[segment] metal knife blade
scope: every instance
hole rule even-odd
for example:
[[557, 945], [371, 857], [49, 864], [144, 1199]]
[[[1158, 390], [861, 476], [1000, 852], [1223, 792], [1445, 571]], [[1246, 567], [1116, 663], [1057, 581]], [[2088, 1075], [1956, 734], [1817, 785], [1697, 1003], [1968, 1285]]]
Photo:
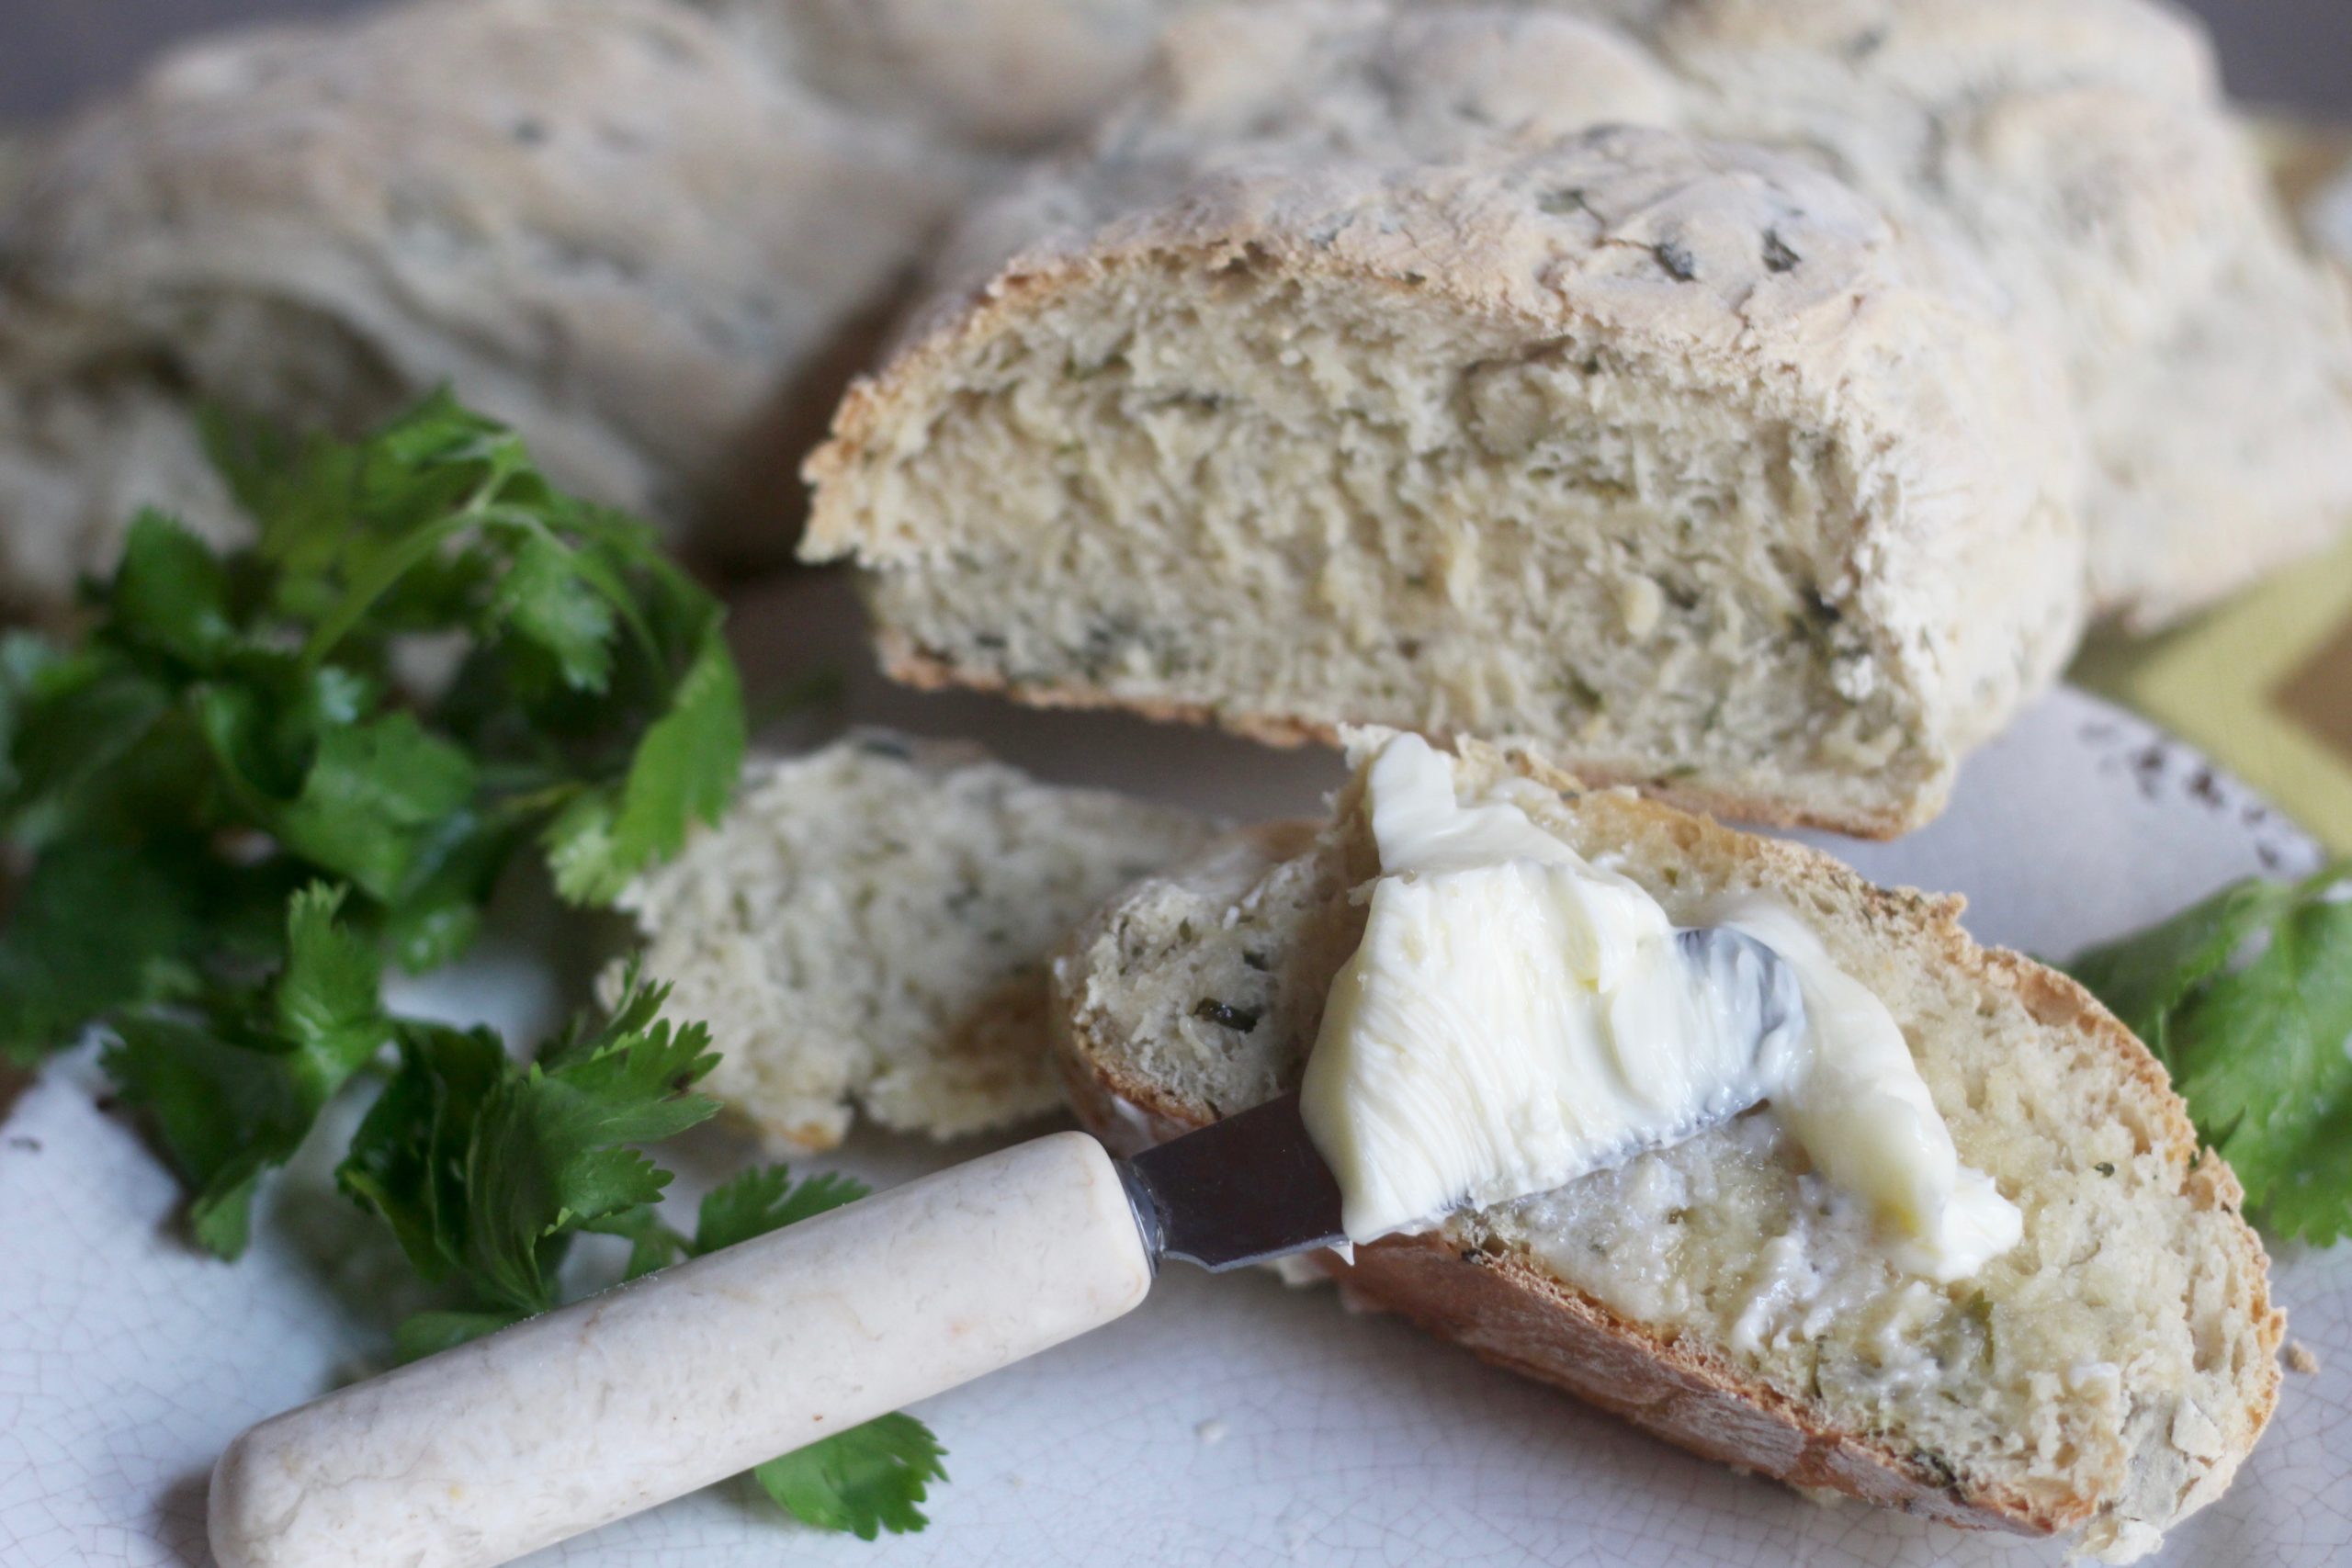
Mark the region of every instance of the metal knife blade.
[[1147, 1245], [1155, 1257], [1180, 1258], [1214, 1271], [1225, 1271], [1293, 1253], [1344, 1245], [1340, 1186], [1306, 1135], [1298, 1095], [1295, 1091], [1118, 1163]]

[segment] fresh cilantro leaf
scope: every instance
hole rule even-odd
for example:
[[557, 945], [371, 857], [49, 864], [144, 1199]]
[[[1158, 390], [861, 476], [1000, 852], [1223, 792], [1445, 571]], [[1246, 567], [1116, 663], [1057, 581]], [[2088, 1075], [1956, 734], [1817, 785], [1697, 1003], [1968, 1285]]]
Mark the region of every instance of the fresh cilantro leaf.
[[903, 1533], [922, 1530], [929, 1521], [920, 1510], [931, 1483], [946, 1480], [943, 1450], [927, 1427], [911, 1416], [894, 1413], [758, 1465], [752, 1474], [775, 1503], [804, 1523], [872, 1540], [883, 1530]]
[[513, 1069], [502, 1042], [490, 1032], [409, 1022], [399, 1028], [401, 1064], [360, 1124], [335, 1175], [342, 1190], [384, 1220], [423, 1279], [439, 1281], [463, 1270], [467, 1255], [468, 1180], [473, 1144], [487, 1100]]
[[2301, 1236], [2314, 1246], [2326, 1247], [2352, 1233], [2352, 1098], [2340, 1093], [2331, 1096], [2328, 1109], [2302, 1122], [2291, 1156], [2277, 1162], [2278, 1168], [2266, 1171], [2267, 1182], [2260, 1201], [2263, 1222], [2282, 1235]]
[[624, 1282], [639, 1279], [671, 1264], [689, 1252], [689, 1242], [662, 1219], [658, 1206], [649, 1205], [622, 1211], [581, 1224], [582, 1230], [624, 1238], [630, 1242], [630, 1251], [622, 1278]]
[[714, 618], [692, 664], [679, 682], [668, 711], [649, 728], [623, 782], [581, 794], [550, 826], [548, 835], [548, 857], [560, 894], [576, 903], [608, 904], [637, 874], [677, 852], [695, 822], [715, 820], [728, 805], [747, 740], [740, 677]]
[[722, 1249], [863, 1198], [872, 1190], [865, 1182], [844, 1175], [826, 1173], [794, 1181], [786, 1165], [750, 1168], [709, 1192], [701, 1202], [692, 1248], [697, 1255]]
[[264, 823], [288, 848], [318, 866], [343, 876], [389, 905], [396, 905], [451, 824], [460, 825], [477, 785], [474, 763], [465, 751], [452, 742], [429, 735], [409, 713], [394, 713], [369, 723], [341, 726], [325, 731], [298, 799], [268, 815]]
[[678, 1029], [662, 1023], [552, 1069], [537, 1066], [494, 1090], [484, 1107], [469, 1164], [467, 1266], [490, 1300], [536, 1312], [553, 1304], [551, 1280], [555, 1244], [568, 1228], [658, 1201], [671, 1176], [629, 1145], [666, 1138], [715, 1114], [716, 1102], [683, 1090], [716, 1063], [700, 1025]]
[[[570, 1236], [582, 1231], [616, 1235], [631, 1243], [625, 1280], [754, 1238], [865, 1196], [865, 1184], [836, 1174], [795, 1180], [784, 1165], [745, 1171], [705, 1196], [691, 1239], [669, 1227], [657, 1206], [671, 1176], [628, 1145], [664, 1138], [708, 1116], [716, 1107], [690, 1089], [713, 1063], [701, 1025], [674, 1028], [659, 1016], [668, 993], [630, 975], [619, 1002], [598, 1026], [577, 1021], [526, 1066], [511, 1064], [491, 1036], [414, 1024], [404, 1029], [401, 1066], [364, 1122], [338, 1177], [346, 1191], [384, 1218], [426, 1278], [457, 1280], [472, 1305], [415, 1314], [395, 1335], [403, 1361], [455, 1346], [556, 1306], [555, 1270]], [[811, 1525], [862, 1536], [923, 1529], [927, 1486], [944, 1478], [942, 1448], [923, 1424], [901, 1414], [836, 1434], [758, 1468], [754, 1478], [780, 1506]]]
[[292, 1157], [325, 1104], [390, 1037], [378, 1003], [377, 971], [367, 948], [334, 923], [343, 894], [318, 886], [295, 897], [288, 915], [288, 964], [262, 996], [223, 993], [211, 998], [209, 1015], [141, 1010], [117, 1019], [106, 1065], [130, 1101], [147, 1111], [166, 1150], [195, 1192], [188, 1218], [198, 1241], [224, 1258], [240, 1255], [249, 1240], [251, 1203], [263, 1173]]
[[22, 847], [39, 852], [76, 833], [118, 843], [153, 835], [119, 828], [112, 818], [124, 794], [122, 772], [130, 754], [153, 739], [172, 710], [172, 687], [105, 649], [45, 658], [24, 675], [12, 705], [9, 795], [0, 804], [0, 826]]
[[2352, 1231], [2352, 906], [2335, 893], [2345, 874], [2334, 868], [2301, 884], [2240, 883], [2141, 934], [2087, 953], [2074, 964], [2075, 974], [2150, 1043], [2169, 1068], [2202, 1137], [2227, 1159], [2246, 1190], [2248, 1204], [2269, 1229], [2323, 1246]]
[[168, 1155], [194, 1193], [187, 1219], [198, 1243], [224, 1258], [241, 1255], [249, 1240], [251, 1206], [259, 1177], [267, 1167], [289, 1157], [308, 1124], [308, 1111], [291, 1075], [263, 1042], [228, 1036], [214, 1027], [167, 1017], [139, 1015], [120, 1021], [107, 1067], [129, 1101], [146, 1110]]
[[2230, 886], [2154, 926], [2076, 955], [2068, 969], [2171, 1067], [2169, 1028], [2172, 1013], [2190, 993], [2222, 969], [2240, 946], [2268, 925], [2295, 897], [2292, 886], [2248, 878]]
[[[873, 1540], [884, 1529], [898, 1533], [920, 1530], [929, 1522], [917, 1506], [926, 1499], [928, 1483], [946, 1480], [943, 1449], [927, 1427], [912, 1416], [895, 1414], [839, 1432], [756, 1467], [752, 1476], [772, 1499], [805, 1524]], [[786, 1165], [748, 1169], [705, 1196], [690, 1250], [698, 1256], [747, 1241], [860, 1199], [871, 1189], [846, 1175], [824, 1174], [794, 1181]]]
[[427, 846], [421, 873], [413, 877], [401, 897], [382, 913], [381, 934], [391, 959], [411, 974], [423, 974], [455, 961], [469, 948], [481, 929], [484, 909], [522, 837], [506, 824], [467, 818], [444, 825], [445, 832]]
[[[602, 1026], [579, 1026], [518, 1066], [494, 1035], [387, 1016], [378, 985], [387, 959], [423, 972], [460, 954], [507, 866], [535, 844], [567, 900], [603, 904], [728, 806], [745, 750], [744, 701], [717, 602], [662, 555], [645, 525], [559, 491], [513, 432], [439, 393], [357, 443], [206, 415], [207, 449], [258, 536], [251, 548], [220, 551], [159, 513], [134, 519], [117, 571], [88, 588], [86, 630], [69, 646], [0, 639], [0, 837], [23, 869], [0, 931], [0, 1049], [28, 1056], [100, 1027], [112, 1038], [105, 1063], [187, 1184], [198, 1240], [227, 1258], [247, 1246], [260, 1182], [300, 1146], [322, 1110], [389, 1045], [399, 1057], [337, 1169], [345, 1192], [381, 1217], [420, 1275], [452, 1292], [449, 1309], [413, 1317], [398, 1335], [403, 1356], [453, 1345], [551, 1306], [568, 1240], [586, 1229], [628, 1238], [629, 1275], [819, 1213], [864, 1190], [847, 1179], [759, 1173], [714, 1193], [690, 1241], [662, 1222], [658, 1203], [671, 1178], [640, 1150], [713, 1113], [693, 1086], [715, 1062], [705, 1030], [662, 1021], [662, 991], [635, 986]], [[796, 1459], [809, 1507], [867, 1531], [921, 1522], [897, 1473], [936, 1468], [899, 1429], [880, 1424]]]
[[136, 517], [125, 543], [111, 597], [111, 623], [118, 635], [138, 646], [201, 671], [210, 670], [236, 637], [231, 611], [229, 570], [209, 547], [175, 522], [151, 509]]
[[2267, 946], [2250, 964], [2218, 976], [2171, 1025], [2184, 1096], [2258, 1207], [2267, 1208], [2276, 1195], [2291, 1189], [2297, 1195], [2292, 1230], [2276, 1212], [2267, 1215], [2274, 1226], [2324, 1244], [2352, 1229], [2352, 1186], [2335, 1184], [2331, 1196], [2312, 1184], [2331, 1152], [2339, 1171], [2345, 1163], [2328, 1139], [2352, 1114], [2352, 1058], [2345, 1047], [2352, 1036], [2352, 902], [2306, 902], [2272, 924]]
[[713, 1115], [717, 1105], [690, 1089], [717, 1062], [701, 1025], [674, 1028], [658, 1016], [665, 991], [634, 985], [600, 1028], [575, 1027], [526, 1066], [514, 1064], [487, 1033], [412, 1024], [403, 1031], [401, 1066], [365, 1120], [337, 1176], [344, 1190], [384, 1218], [421, 1272], [431, 1280], [456, 1276], [482, 1306], [529, 1314], [555, 1305], [553, 1273], [571, 1231], [631, 1224], [637, 1212], [656, 1202], [672, 1178], [631, 1145], [666, 1138]]
[[575, 554], [552, 536], [541, 535], [523, 544], [497, 587], [494, 608], [516, 631], [547, 651], [556, 661], [565, 682], [582, 691], [603, 692], [610, 682], [613, 657], [609, 645], [616, 621], [611, 603], [582, 576]]
[[0, 1055], [28, 1064], [57, 1043], [73, 1040], [92, 1021], [121, 1007], [151, 998], [189, 993], [199, 984], [190, 961], [205, 935], [195, 898], [162, 852], [80, 840], [43, 854], [15, 895], [15, 907], [0, 940]]
[[380, 962], [373, 948], [336, 920], [347, 895], [341, 889], [316, 884], [294, 897], [289, 908], [287, 938], [288, 962], [273, 990], [272, 1004], [280, 1034], [298, 1047], [298, 1057], [322, 1100], [388, 1042], [390, 1026], [380, 1003]]
[[402, 1365], [487, 1336], [524, 1320], [526, 1314], [510, 1311], [424, 1311], [409, 1315], [394, 1331], [394, 1359]]
[[[604, 901], [727, 804], [743, 749], [741, 694], [715, 601], [662, 556], [644, 525], [558, 491], [513, 432], [438, 395], [358, 443], [286, 435], [214, 417], [206, 431], [216, 463], [258, 527], [254, 547], [220, 552], [158, 513], [136, 518], [112, 578], [91, 586], [87, 631], [70, 648], [12, 638], [0, 652], [0, 831], [27, 868], [0, 932], [0, 1047], [23, 1057], [107, 1025], [123, 1039], [114, 1055], [199, 1195], [208, 1234], [233, 1249], [242, 1199], [312, 1116], [339, 1039], [380, 1043], [389, 1030], [368, 1006], [337, 1021], [363, 971], [389, 958], [419, 972], [459, 955], [506, 866], [584, 801], [597, 808], [594, 852], [573, 850], [559, 879], [573, 899]], [[592, 1068], [582, 1084], [493, 1085], [499, 1136], [518, 1145], [570, 1136], [605, 1085]], [[595, 1204], [635, 1202], [649, 1183], [637, 1156], [611, 1151], [556, 1175]], [[332, 909], [287, 902], [312, 881], [347, 887]], [[171, 1100], [209, 1080], [221, 1100], [209, 1118]], [[161, 1060], [182, 1046], [194, 1054], [182, 1073]], [[306, 929], [318, 954], [288, 949]]]

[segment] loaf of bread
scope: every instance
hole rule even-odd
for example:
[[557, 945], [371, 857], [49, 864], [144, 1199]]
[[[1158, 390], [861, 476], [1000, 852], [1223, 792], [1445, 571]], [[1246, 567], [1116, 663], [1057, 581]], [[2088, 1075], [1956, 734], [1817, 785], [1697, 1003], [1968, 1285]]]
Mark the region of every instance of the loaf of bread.
[[[2071, 980], [2013, 953], [1979, 948], [1958, 925], [1961, 900], [1874, 887], [1821, 852], [1743, 834], [1622, 791], [1588, 791], [1519, 757], [1467, 744], [1456, 767], [1465, 798], [1518, 771], [1559, 789], [1556, 804], [1529, 806], [1542, 828], [1638, 883], [1686, 925], [1729, 895], [1767, 892], [1807, 919], [1840, 967], [1873, 990], [1895, 1015], [1965, 1165], [1985, 1172], [2024, 1213], [2025, 1239], [1970, 1279], [1940, 1286], [1896, 1269], [1863, 1215], [1826, 1188], [1767, 1109], [1552, 1191], [1358, 1248], [1352, 1267], [1325, 1259], [1351, 1292], [1495, 1362], [1566, 1389], [1694, 1451], [1810, 1489], [1828, 1489], [1962, 1525], [2057, 1535], [2115, 1562], [2146, 1552], [2171, 1523], [2218, 1496], [2260, 1432], [2275, 1400], [2280, 1318], [2267, 1301], [2267, 1261], [2226, 1165], [2199, 1143], [2162, 1070], [2139, 1042]], [[1122, 1151], [1178, 1134], [1295, 1088], [1331, 982], [1363, 930], [1360, 889], [1379, 869], [1358, 785], [1342, 795], [1331, 825], [1283, 824], [1238, 835], [1125, 893], [1094, 916], [1056, 965], [1053, 1017], [1060, 1065], [1080, 1120]]]
[[999, 687], [1036, 702], [1114, 703], [1279, 737], [1363, 720], [1526, 739], [1589, 777], [1644, 780], [1712, 809], [1886, 832], [1930, 815], [1953, 758], [2056, 668], [2073, 632], [2072, 570], [2103, 610], [2155, 622], [2317, 545], [2352, 507], [2352, 341], [2333, 290], [2288, 241], [2256, 163], [2221, 108], [2202, 37], [2140, 0], [2001, 0], [1996, 4], [1703, 0], [1666, 7], [1417, 6], [1399, 0], [1295, 0], [1189, 14], [1164, 36], [1148, 92], [1091, 141], [968, 219], [887, 366], [851, 393], [808, 471], [817, 488], [806, 553], [865, 566], [885, 660], [907, 680]]
[[920, 126], [949, 146], [1015, 151], [1043, 146], [1088, 123], [1125, 86], [1141, 66], [1166, 18], [1196, 0], [684, 0], [749, 30], [787, 73], [867, 114]]
[[674, 986], [671, 1015], [708, 1022], [721, 1058], [705, 1088], [774, 1141], [808, 1149], [837, 1144], [859, 1110], [881, 1125], [947, 1138], [1037, 1116], [1060, 1103], [1043, 1042], [1047, 957], [1080, 920], [1110, 894], [1208, 841], [1216, 823], [1095, 791], [1046, 785], [967, 749], [866, 733], [804, 756], [754, 761], [727, 818], [623, 897], [645, 942], [640, 958], [647, 977]]
[[1194, 15], [1168, 34], [1149, 101], [971, 220], [947, 265], [953, 276], [879, 377], [854, 389], [808, 471], [817, 483], [807, 553], [864, 564], [885, 663], [904, 680], [1000, 687], [1034, 702], [1121, 705], [1284, 739], [1371, 720], [1438, 733], [1521, 736], [1582, 772], [1737, 816], [1892, 834], [1934, 814], [1962, 754], [2052, 676], [2077, 634], [2082, 564], [2072, 427], [2054, 356], [2004, 325], [1999, 288], [1963, 248], [1910, 235], [1833, 178], [1778, 152], [1619, 123], [1668, 118], [1680, 87], [1623, 33], [1553, 12], [1315, 0]]
[[1023, 146], [1084, 118], [1132, 67], [1165, 0], [1011, 0], [949, 7], [930, 0], [417, 0], [330, 26], [270, 28], [199, 40], [32, 149], [0, 207], [0, 611], [54, 604], [82, 571], [106, 567], [135, 505], [155, 502], [217, 539], [242, 527], [206, 465], [188, 405], [208, 399], [295, 423], [357, 433], [440, 384], [521, 429], [560, 483], [669, 525], [718, 527], [715, 548], [786, 547], [797, 500], [786, 476], [876, 329], [861, 323], [892, 298], [936, 228]]
[[1681, 83], [1690, 125], [1787, 149], [1836, 172], [1905, 227], [1946, 233], [1981, 256], [2008, 299], [2018, 329], [2052, 344], [2066, 364], [2083, 430], [2092, 594], [2098, 609], [2146, 628], [2172, 619], [2324, 544], [2352, 514], [2352, 336], [2340, 299], [2298, 248], [2261, 160], [2223, 104], [2212, 48], [2199, 24], [2182, 10], [2136, 0], [1693, 0], [1659, 10], [1639, 30]]

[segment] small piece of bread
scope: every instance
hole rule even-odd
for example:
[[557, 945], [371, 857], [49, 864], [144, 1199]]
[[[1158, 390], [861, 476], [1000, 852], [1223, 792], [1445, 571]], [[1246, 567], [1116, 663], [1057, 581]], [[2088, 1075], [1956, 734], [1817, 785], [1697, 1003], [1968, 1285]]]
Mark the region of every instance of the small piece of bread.
[[845, 1134], [856, 1109], [882, 1125], [948, 1138], [1045, 1113], [1059, 1102], [1043, 1041], [1047, 956], [1081, 918], [1113, 891], [1197, 848], [1219, 829], [1212, 820], [1100, 792], [1044, 784], [968, 749], [867, 733], [803, 756], [753, 761], [728, 818], [623, 896], [644, 939], [645, 976], [673, 986], [671, 1016], [707, 1021], [722, 1059], [705, 1088], [771, 1138], [802, 1147], [830, 1147]]
[[[1896, 1271], [1861, 1218], [1811, 1173], [1768, 1109], [1538, 1197], [1453, 1217], [1435, 1231], [1359, 1247], [1353, 1268], [1326, 1261], [1360, 1295], [1496, 1362], [1569, 1390], [1693, 1450], [1735, 1465], [1967, 1526], [2064, 1535], [2114, 1562], [2148, 1551], [2169, 1524], [2219, 1495], [2263, 1427], [2275, 1398], [2281, 1320], [2267, 1300], [2267, 1261], [2227, 1167], [2199, 1145], [2180, 1102], [2143, 1045], [2072, 981], [2013, 953], [1979, 948], [1958, 926], [1959, 899], [1876, 888], [1819, 852], [1743, 834], [1621, 791], [1589, 792], [1516, 756], [1464, 747], [1456, 777], [1466, 795], [1517, 770], [1563, 792], [1537, 820], [1583, 853], [1632, 877], [1688, 924], [1726, 895], [1762, 890], [1803, 913], [1839, 963], [1894, 1011], [1965, 1164], [1986, 1172], [2025, 1214], [2025, 1240], [1973, 1278], [1942, 1287]], [[1054, 1018], [1060, 1066], [1082, 1122], [1124, 1151], [1182, 1133], [1295, 1087], [1329, 984], [1363, 930], [1355, 892], [1378, 868], [1357, 784], [1342, 794], [1334, 825], [1257, 829], [1134, 888], [1093, 917], [1056, 967]]]

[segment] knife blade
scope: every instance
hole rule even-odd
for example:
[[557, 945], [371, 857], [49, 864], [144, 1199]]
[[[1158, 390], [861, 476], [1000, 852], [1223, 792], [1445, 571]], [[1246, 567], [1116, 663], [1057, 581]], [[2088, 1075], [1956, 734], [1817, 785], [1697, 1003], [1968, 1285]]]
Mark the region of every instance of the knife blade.
[[1119, 1162], [1145, 1244], [1155, 1258], [1176, 1258], [1219, 1273], [1304, 1251], [1345, 1245], [1340, 1185], [1308, 1137], [1296, 1090]]

